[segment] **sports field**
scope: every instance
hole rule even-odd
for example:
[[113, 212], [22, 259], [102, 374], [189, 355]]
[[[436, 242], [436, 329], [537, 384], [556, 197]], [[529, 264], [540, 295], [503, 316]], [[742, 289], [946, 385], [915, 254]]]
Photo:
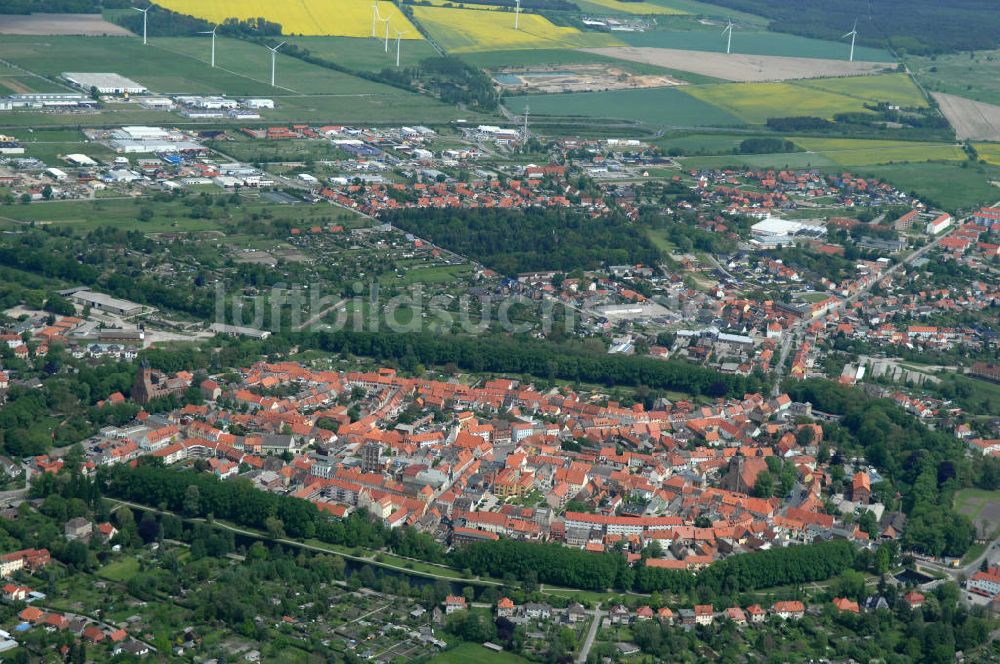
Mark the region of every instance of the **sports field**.
[[576, 48], [580, 47], [616, 45], [620, 42], [607, 33], [583, 32], [573, 27], [557, 26], [541, 15], [522, 13], [519, 20], [519, 30], [514, 29], [515, 16], [513, 11], [464, 9], [437, 7], [414, 6], [413, 11], [416, 19], [442, 48], [455, 53], [542, 48]]
[[793, 138], [794, 143], [808, 152], [820, 154], [838, 164], [845, 166], [864, 166], [889, 163], [939, 161], [966, 161], [967, 154], [957, 145], [948, 143], [828, 138]]
[[[366, 0], [282, 0], [278, 2], [271, 0], [159, 0], [157, 4], [176, 12], [219, 23], [228, 18], [248, 19], [261, 17], [281, 25], [284, 35], [328, 35], [362, 37], [371, 35], [373, 12], [372, 4]], [[421, 35], [395, 5], [389, 2], [380, 2], [378, 11], [382, 19], [388, 18], [393, 36], [396, 30], [407, 32], [405, 39], [421, 39]], [[380, 23], [380, 29], [384, 32], [384, 26]]]
[[504, 103], [514, 113], [523, 112], [525, 104], [529, 102], [532, 115], [571, 116], [633, 120], [659, 127], [670, 126], [697, 126], [702, 125], [733, 126], [742, 124], [740, 119], [722, 109], [691, 96], [678, 88], [652, 88], [639, 90], [523, 96], [506, 99]]
[[856, 77], [789, 82], [739, 83], [687, 87], [688, 93], [710, 104], [716, 105], [750, 124], [764, 124], [768, 118], [787, 116], [812, 116], [830, 119], [837, 113], [850, 112], [869, 112], [864, 105], [876, 100], [907, 106], [920, 105], [922, 101], [919, 91], [906, 79], [892, 76]]

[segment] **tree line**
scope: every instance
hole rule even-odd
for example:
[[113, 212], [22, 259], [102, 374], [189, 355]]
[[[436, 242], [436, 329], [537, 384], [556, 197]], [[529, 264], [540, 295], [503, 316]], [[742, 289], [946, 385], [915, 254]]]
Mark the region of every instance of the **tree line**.
[[309, 346], [332, 352], [349, 353], [371, 357], [381, 360], [401, 360], [410, 357], [425, 365], [441, 365], [452, 363], [467, 371], [530, 374], [550, 378], [608, 385], [628, 385], [686, 392], [690, 394], [717, 397], [737, 397], [766, 388], [766, 381], [758, 374], [747, 377], [725, 374], [683, 362], [665, 361], [647, 357], [600, 353], [537, 340], [498, 336], [472, 337], [410, 333], [354, 331], [320, 332]]

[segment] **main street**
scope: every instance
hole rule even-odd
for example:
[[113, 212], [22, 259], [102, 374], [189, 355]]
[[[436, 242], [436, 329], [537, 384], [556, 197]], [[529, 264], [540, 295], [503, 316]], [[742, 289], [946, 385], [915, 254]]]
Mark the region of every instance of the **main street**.
[[[946, 237], [952, 233], [954, 227], [935, 238], [922, 247], [913, 252], [903, 260], [884, 271], [876, 280], [847, 297], [843, 299], [825, 313], [813, 318], [804, 318], [797, 323], [784, 333], [778, 358], [775, 368], [775, 384], [773, 390], [773, 396], [779, 396], [781, 389], [781, 377], [785, 369], [788, 355], [792, 348], [799, 345], [806, 330], [813, 323], [824, 320], [867, 295], [881, 282], [886, 278], [905, 268], [934, 248]], [[963, 224], [964, 220], [955, 225]]]

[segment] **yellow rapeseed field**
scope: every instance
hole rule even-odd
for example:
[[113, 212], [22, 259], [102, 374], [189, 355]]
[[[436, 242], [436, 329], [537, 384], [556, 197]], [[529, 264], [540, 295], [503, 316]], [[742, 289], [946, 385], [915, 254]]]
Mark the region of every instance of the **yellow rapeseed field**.
[[993, 165], [1000, 165], [1000, 144], [996, 143], [975, 143], [974, 146], [978, 154], [979, 159]]
[[[176, 12], [219, 23], [228, 18], [244, 19], [261, 17], [282, 25], [283, 34], [308, 36], [321, 35], [353, 37], [371, 36], [373, 10], [371, 0], [157, 0], [157, 4]], [[379, 12], [382, 18], [390, 18], [391, 37], [398, 30], [406, 32], [404, 39], [422, 39], [421, 35], [395, 5], [384, 1], [379, 3]], [[379, 23], [379, 32], [384, 35], [384, 23]]]
[[638, 15], [686, 15], [688, 12], [675, 8], [644, 1], [640, 2], [632, 1], [624, 2], [620, 0], [586, 0], [580, 3], [585, 12], [591, 9], [588, 5], [594, 5], [624, 13]]
[[515, 16], [513, 11], [417, 6], [412, 6], [415, 18], [441, 47], [451, 52], [496, 51], [500, 50], [574, 48], [590, 46], [620, 45], [616, 39], [606, 33], [585, 33], [573, 27], [556, 26], [544, 17], [536, 14], [522, 13], [519, 20], [519, 30], [514, 29]]

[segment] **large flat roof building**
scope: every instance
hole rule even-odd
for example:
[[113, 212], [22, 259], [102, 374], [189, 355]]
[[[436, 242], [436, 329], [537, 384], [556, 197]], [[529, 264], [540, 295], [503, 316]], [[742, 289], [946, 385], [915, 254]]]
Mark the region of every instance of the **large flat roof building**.
[[143, 305], [126, 300], [116, 298], [106, 294], [87, 290], [78, 290], [68, 295], [70, 300], [83, 306], [88, 306], [94, 309], [114, 314], [125, 318], [136, 316], [144, 312]]
[[75, 86], [85, 90], [97, 89], [99, 94], [130, 94], [143, 93], [148, 91], [146, 87], [130, 79], [115, 73], [87, 73], [65, 72], [61, 74], [62, 78]]

